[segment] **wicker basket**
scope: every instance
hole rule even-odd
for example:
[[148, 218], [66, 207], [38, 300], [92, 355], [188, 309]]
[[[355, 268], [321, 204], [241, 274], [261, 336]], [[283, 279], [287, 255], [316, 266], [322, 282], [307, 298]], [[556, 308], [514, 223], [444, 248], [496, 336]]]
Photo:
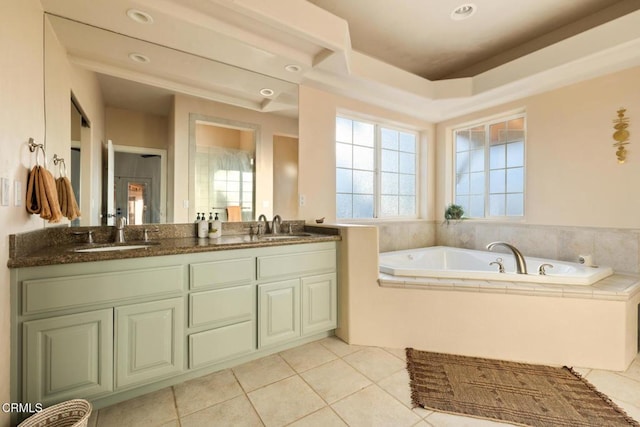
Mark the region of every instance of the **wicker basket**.
[[88, 401], [81, 399], [74, 399], [51, 406], [36, 414], [30, 417], [18, 425], [18, 427], [86, 427], [92, 410], [92, 406]]

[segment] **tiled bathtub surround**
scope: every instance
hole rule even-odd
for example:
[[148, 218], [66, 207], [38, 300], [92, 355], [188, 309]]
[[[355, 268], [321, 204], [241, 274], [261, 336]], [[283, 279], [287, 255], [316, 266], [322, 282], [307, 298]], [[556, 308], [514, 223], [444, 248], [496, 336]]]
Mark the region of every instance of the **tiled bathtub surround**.
[[466, 220], [452, 223], [448, 225], [435, 225], [436, 245], [485, 250], [488, 243], [495, 241], [506, 241], [516, 246], [524, 255], [566, 261], [577, 262], [578, 255], [592, 255], [595, 264], [610, 266], [617, 272], [640, 273], [640, 230], [632, 229], [598, 228], [517, 224], [505, 222], [497, 223]]
[[414, 221], [392, 222], [380, 222], [376, 224], [379, 232], [379, 248], [380, 252], [385, 252], [413, 248], [434, 246], [436, 243], [436, 225], [433, 221], [413, 220]]

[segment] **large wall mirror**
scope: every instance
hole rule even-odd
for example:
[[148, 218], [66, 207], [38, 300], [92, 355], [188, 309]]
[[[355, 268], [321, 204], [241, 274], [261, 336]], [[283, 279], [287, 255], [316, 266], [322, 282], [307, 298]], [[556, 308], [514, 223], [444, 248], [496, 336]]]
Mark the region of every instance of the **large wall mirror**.
[[[78, 184], [78, 199], [101, 203], [102, 224], [114, 215], [126, 217], [130, 224], [176, 222], [193, 222], [197, 213], [218, 211], [224, 221], [228, 219], [228, 208], [239, 209], [240, 220], [251, 220], [262, 214], [279, 214], [284, 218], [297, 218], [297, 185], [274, 184], [274, 180], [282, 183], [279, 168], [274, 168], [274, 148], [285, 138], [297, 153], [297, 85], [209, 59], [99, 28], [60, 16], [47, 15], [53, 31], [67, 51], [71, 63], [96, 74], [104, 104], [104, 142], [112, 140], [114, 153], [91, 151], [91, 156], [100, 156], [103, 164], [103, 195], [87, 195], [83, 165], [96, 159], [83, 159], [85, 143], [79, 131], [75, 133], [69, 146], [69, 158], [76, 158], [72, 171]], [[149, 64], [132, 59], [128, 52], [143, 52], [151, 58]], [[92, 117], [82, 118], [72, 109], [71, 115], [72, 127]], [[107, 200], [113, 198], [113, 211], [107, 211]], [[105, 177], [111, 167], [113, 175], [113, 184]], [[82, 111], [82, 99], [77, 99], [77, 110]], [[75, 221], [72, 225], [99, 225]], [[288, 177], [297, 176], [288, 167]]]

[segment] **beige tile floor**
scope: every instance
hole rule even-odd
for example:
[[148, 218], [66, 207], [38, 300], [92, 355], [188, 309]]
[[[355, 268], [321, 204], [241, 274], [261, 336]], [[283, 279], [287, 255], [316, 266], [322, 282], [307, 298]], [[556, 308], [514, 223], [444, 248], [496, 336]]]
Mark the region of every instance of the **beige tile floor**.
[[[199, 426], [316, 426], [320, 427], [343, 426], [436, 426], [502, 426], [506, 424], [434, 412], [411, 407], [409, 389], [403, 350], [372, 347], [351, 346], [334, 337], [330, 337], [199, 378], [93, 412], [89, 427], [168, 426], [194, 427]], [[640, 420], [640, 357], [637, 358], [626, 372], [578, 369], [581, 374], [636, 419]]]

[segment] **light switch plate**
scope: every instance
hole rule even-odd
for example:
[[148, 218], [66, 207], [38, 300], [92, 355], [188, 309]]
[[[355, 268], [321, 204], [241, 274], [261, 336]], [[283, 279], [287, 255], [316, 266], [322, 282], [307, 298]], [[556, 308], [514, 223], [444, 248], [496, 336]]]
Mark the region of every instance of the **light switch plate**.
[[0, 178], [0, 205], [3, 206], [9, 206], [10, 188], [10, 180], [7, 178]]
[[15, 181], [14, 184], [14, 204], [17, 208], [18, 207], [22, 206], [22, 190], [21, 181]]

